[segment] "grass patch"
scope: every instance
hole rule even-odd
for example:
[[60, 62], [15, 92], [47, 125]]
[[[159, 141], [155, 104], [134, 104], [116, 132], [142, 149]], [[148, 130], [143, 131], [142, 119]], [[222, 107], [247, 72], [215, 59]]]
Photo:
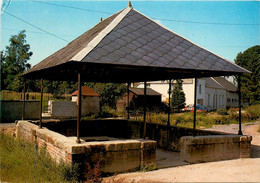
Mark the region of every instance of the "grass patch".
[[140, 166], [138, 169], [139, 172], [144, 172], [156, 170], [157, 168], [155, 164], [151, 164], [153, 165]]
[[[36, 182], [77, 182], [78, 178], [77, 169], [77, 165], [70, 167], [66, 164], [62, 162], [58, 164], [50, 157], [44, 148], [40, 148], [35, 151], [35, 147], [34, 144], [27, 143], [20, 139], [12, 137], [6, 134], [0, 133], [0, 176], [2, 182], [35, 182], [35, 174], [36, 176]], [[35, 164], [35, 152], [36, 152], [36, 167]]]
[[[220, 109], [215, 112], [203, 113], [199, 113], [199, 111], [196, 115], [196, 128], [210, 128], [214, 126], [212, 125], [221, 125], [238, 124], [239, 122], [239, 114], [237, 109], [232, 108], [228, 110], [224, 109]], [[186, 112], [188, 113], [177, 113], [171, 114], [170, 119], [170, 124], [173, 126], [177, 126], [184, 127], [193, 128], [193, 116], [194, 114], [190, 112]], [[242, 119], [242, 123], [254, 122], [260, 118], [260, 105], [254, 105], [246, 107], [243, 111], [241, 115]], [[162, 113], [149, 113], [151, 114], [147, 114], [147, 122], [151, 122], [161, 124], [167, 124], [168, 118], [168, 114]], [[143, 121], [143, 116], [136, 117], [138, 121]]]

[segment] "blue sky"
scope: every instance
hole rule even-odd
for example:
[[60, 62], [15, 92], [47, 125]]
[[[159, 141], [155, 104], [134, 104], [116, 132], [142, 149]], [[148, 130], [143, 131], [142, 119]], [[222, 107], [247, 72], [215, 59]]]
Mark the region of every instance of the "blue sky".
[[[132, 1], [132, 4], [135, 9], [180, 35], [201, 46], [233, 62], [237, 54], [255, 45], [260, 45], [260, 1], [161, 1]], [[17, 1], [12, 1], [5, 11], [28, 22], [33, 25], [51, 33], [68, 41], [71, 41], [91, 28], [99, 22], [101, 17], [106, 18], [128, 6], [128, 1], [43, 1], [55, 4], [60, 6], [50, 5], [32, 1]], [[34, 65], [69, 43], [45, 33], [40, 30], [25, 23], [3, 12], [1, 16], [1, 50], [4, 50], [9, 43], [10, 36], [16, 34], [22, 30], [26, 30], [26, 40], [31, 46], [31, 51], [34, 53], [29, 62]], [[66, 8], [61, 6], [71, 6], [85, 10]], [[172, 21], [162, 20], [167, 19]]]

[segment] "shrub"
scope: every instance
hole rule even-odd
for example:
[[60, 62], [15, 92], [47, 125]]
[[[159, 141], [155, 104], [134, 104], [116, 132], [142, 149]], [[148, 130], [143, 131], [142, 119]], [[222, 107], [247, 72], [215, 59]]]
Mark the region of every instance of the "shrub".
[[98, 163], [96, 164], [92, 167], [91, 166], [88, 162], [87, 165], [87, 175], [86, 182], [89, 183], [101, 183], [101, 179], [100, 166], [100, 162], [96, 162]]
[[249, 106], [245, 108], [246, 113], [247, 113], [252, 120], [256, 119], [260, 117], [260, 105], [251, 105], [253, 106]]
[[228, 115], [227, 109], [225, 108], [220, 108], [222, 109], [217, 109], [216, 113], [217, 111], [217, 114], [222, 115]]

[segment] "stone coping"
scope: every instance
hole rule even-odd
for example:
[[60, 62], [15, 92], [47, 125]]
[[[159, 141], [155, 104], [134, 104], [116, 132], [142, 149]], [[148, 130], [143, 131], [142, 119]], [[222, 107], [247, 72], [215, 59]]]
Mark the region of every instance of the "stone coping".
[[181, 137], [181, 143], [184, 143], [188, 145], [197, 144], [213, 144], [228, 143], [232, 143], [245, 142], [252, 141], [252, 136], [240, 135], [211, 135], [209, 136], [194, 136], [196, 137], [191, 136], [187, 136]]
[[76, 154], [81, 154], [91, 152], [117, 151], [121, 151], [141, 149], [143, 149], [141, 150], [153, 148], [151, 149], [156, 149], [156, 141], [151, 140], [135, 139], [118, 139], [116, 140], [111, 138], [111, 140], [109, 141], [100, 141], [86, 142], [82, 139], [80, 139], [82, 143], [76, 143], [76, 137], [67, 137], [56, 132], [50, 130], [46, 128], [38, 128], [40, 127], [27, 121], [18, 121], [17, 125], [22, 127], [27, 130], [32, 132], [33, 135], [36, 135], [37, 138], [41, 138], [48, 142], [49, 142], [58, 147], [65, 150], [67, 153]]

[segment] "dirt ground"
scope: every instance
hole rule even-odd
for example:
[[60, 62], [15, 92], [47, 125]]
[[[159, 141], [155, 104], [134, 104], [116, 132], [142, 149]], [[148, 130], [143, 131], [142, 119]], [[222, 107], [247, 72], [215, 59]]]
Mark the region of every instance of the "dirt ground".
[[[118, 182], [129, 182], [133, 183], [138, 182], [147, 182], [151, 183], [156, 182], [260, 182], [260, 133], [257, 132], [258, 128], [259, 120], [258, 122], [247, 124], [242, 124], [242, 130], [244, 135], [250, 135], [253, 137], [251, 149], [251, 158], [222, 161], [189, 165], [175, 167], [162, 169], [157, 170], [148, 172], [140, 172], [121, 174], [103, 179], [103, 183]], [[216, 126], [212, 128], [207, 130], [219, 131], [237, 134], [238, 130], [238, 124], [233, 124], [228, 126]]]
[[0, 123], [0, 133], [4, 133], [8, 134], [15, 135], [16, 128], [16, 124], [14, 123]]

